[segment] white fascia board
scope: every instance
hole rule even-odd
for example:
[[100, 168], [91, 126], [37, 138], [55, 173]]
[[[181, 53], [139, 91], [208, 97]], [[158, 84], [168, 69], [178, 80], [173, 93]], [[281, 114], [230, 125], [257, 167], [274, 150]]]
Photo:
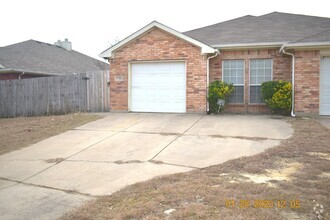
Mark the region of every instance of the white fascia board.
[[141, 29], [124, 39], [106, 50], [99, 55], [100, 57], [104, 58], [108, 58], [113, 57], [113, 53], [114, 51], [128, 43], [137, 38], [149, 30], [155, 27], [157, 27], [179, 38], [188, 42], [201, 48], [201, 53], [204, 54], [215, 53], [215, 49], [207, 45], [187, 36], [179, 32], [160, 23], [156, 21], [153, 21], [153, 22]]
[[292, 49], [307, 48], [305, 49], [310, 48], [321, 48], [326, 47], [326, 48], [330, 47], [330, 41], [326, 41], [328, 42], [314, 42], [298, 43], [300, 42], [294, 43], [289, 43], [283, 46], [286, 48], [290, 49], [290, 48]]
[[286, 42], [264, 42], [260, 43], [251, 43], [233, 44], [222, 44], [210, 45], [213, 47], [219, 49], [233, 50], [236, 49], [243, 49], [260, 48], [277, 48], [283, 46], [281, 45], [288, 43]]

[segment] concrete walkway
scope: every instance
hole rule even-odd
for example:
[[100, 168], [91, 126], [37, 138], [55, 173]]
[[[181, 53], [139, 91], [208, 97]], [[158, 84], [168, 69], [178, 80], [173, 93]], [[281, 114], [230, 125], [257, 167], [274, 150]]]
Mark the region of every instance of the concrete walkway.
[[271, 116], [246, 116], [232, 115], [210, 116], [195, 114], [165, 114], [109, 113], [105, 118], [74, 129], [40, 142], [29, 147], [0, 156], [0, 215], [2, 219], [55, 219], [71, 209], [97, 196], [108, 195], [130, 184], [150, 179], [157, 176], [189, 171], [195, 169], [210, 166], [243, 156], [250, 156], [261, 152], [268, 148], [278, 145], [281, 140], [288, 138], [292, 135], [293, 131], [289, 124], [284, 120], [272, 118]]

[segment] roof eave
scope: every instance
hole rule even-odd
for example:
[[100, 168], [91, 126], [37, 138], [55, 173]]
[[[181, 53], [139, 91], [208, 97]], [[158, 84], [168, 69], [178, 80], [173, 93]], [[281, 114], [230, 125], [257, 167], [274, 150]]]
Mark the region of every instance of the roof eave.
[[114, 52], [128, 43], [134, 40], [145, 33], [146, 32], [155, 27], [159, 28], [175, 36], [192, 44], [201, 48], [201, 52], [202, 54], [206, 54], [215, 53], [216, 51], [215, 49], [210, 46], [205, 44], [179, 32], [160, 23], [156, 21], [154, 21], [149, 24], [121, 41], [102, 52], [99, 56], [106, 59], [107, 58], [113, 58], [114, 56]]
[[36, 71], [27, 70], [15, 69], [11, 69], [5, 68], [7, 69], [0, 69], [0, 74], [3, 73], [1, 74], [10, 73], [16, 73], [20, 74], [21, 73], [37, 75], [52, 76], [60, 76], [64, 74], [56, 73], [48, 73]]
[[290, 43], [283, 46], [288, 49], [315, 49], [326, 48], [330, 48], [330, 41], [325, 41], [327, 42], [314, 42], [302, 43], [296, 42], [298, 43]]
[[263, 43], [248, 43], [230, 44], [219, 44], [211, 45], [212, 47], [223, 50], [230, 50], [245, 49], [249, 49], [274, 48], [280, 48], [282, 45], [288, 43], [286, 42], [265, 42]]

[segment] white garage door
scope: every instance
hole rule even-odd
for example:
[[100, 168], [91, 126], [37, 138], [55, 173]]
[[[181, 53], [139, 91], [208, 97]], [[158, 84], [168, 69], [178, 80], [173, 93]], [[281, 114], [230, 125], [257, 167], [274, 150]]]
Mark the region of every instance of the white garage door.
[[131, 87], [132, 85], [131, 94], [131, 111], [140, 112], [186, 112], [186, 83], [185, 62], [168, 62], [156, 63], [150, 62], [148, 63], [144, 63], [132, 64], [132, 80]]
[[321, 59], [321, 65], [320, 84], [320, 115], [330, 115], [330, 57], [325, 57]]

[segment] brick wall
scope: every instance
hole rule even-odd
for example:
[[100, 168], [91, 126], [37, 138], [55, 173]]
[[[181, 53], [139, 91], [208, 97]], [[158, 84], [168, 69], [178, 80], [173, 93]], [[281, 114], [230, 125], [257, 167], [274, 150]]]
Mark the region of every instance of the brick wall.
[[296, 59], [295, 64], [295, 109], [296, 113], [311, 114], [319, 114], [319, 84], [320, 62], [320, 55], [319, 51], [311, 50], [309, 51], [296, 51], [295, 54]]
[[278, 49], [263, 49], [261, 50], [244, 50], [226, 51], [222, 51], [220, 55], [210, 61], [210, 82], [217, 80], [222, 80], [222, 60], [239, 59], [244, 60], [245, 68], [244, 100], [244, 104], [232, 104], [228, 105], [226, 111], [234, 113], [268, 113], [269, 111], [265, 104], [249, 104], [249, 59], [262, 59], [269, 58], [273, 60], [273, 80], [280, 80], [291, 81], [291, 57], [285, 55], [283, 56], [278, 53]]
[[[199, 48], [175, 37], [157, 28], [154, 28], [135, 40], [121, 48], [115, 52], [115, 58], [111, 60], [110, 74], [111, 80], [110, 90], [111, 92], [111, 110], [128, 111], [128, 67], [130, 62], [139, 61], [158, 61], [179, 60], [186, 61], [187, 73], [187, 79], [186, 104], [187, 112], [206, 112], [206, 57], [202, 56]], [[249, 104], [249, 59], [262, 59], [269, 58], [273, 60], [273, 80], [280, 80], [291, 81], [291, 56], [278, 54], [278, 49], [273, 49], [222, 51], [219, 56], [210, 60], [210, 82], [222, 79], [222, 60], [231, 59], [243, 59], [245, 64], [244, 104], [232, 104], [228, 106], [227, 112], [238, 113], [265, 113], [269, 111], [264, 104]], [[308, 51], [295, 51], [296, 58], [295, 69], [296, 73], [295, 96], [295, 110], [297, 113], [318, 114], [319, 106], [319, 86], [320, 56], [319, 51], [312, 50]], [[123, 76], [125, 81], [117, 82], [113, 79], [117, 76]]]
[[[154, 28], [135, 40], [116, 51], [114, 59], [110, 63], [110, 90], [111, 110], [128, 111], [128, 63], [135, 61], [146, 61], [179, 60], [186, 61], [186, 71], [187, 76], [186, 107], [187, 112], [206, 112], [206, 57], [201, 55], [201, 49], [175, 37], [157, 28]], [[124, 77], [124, 81], [118, 82], [114, 81], [115, 77], [120, 75]]]

